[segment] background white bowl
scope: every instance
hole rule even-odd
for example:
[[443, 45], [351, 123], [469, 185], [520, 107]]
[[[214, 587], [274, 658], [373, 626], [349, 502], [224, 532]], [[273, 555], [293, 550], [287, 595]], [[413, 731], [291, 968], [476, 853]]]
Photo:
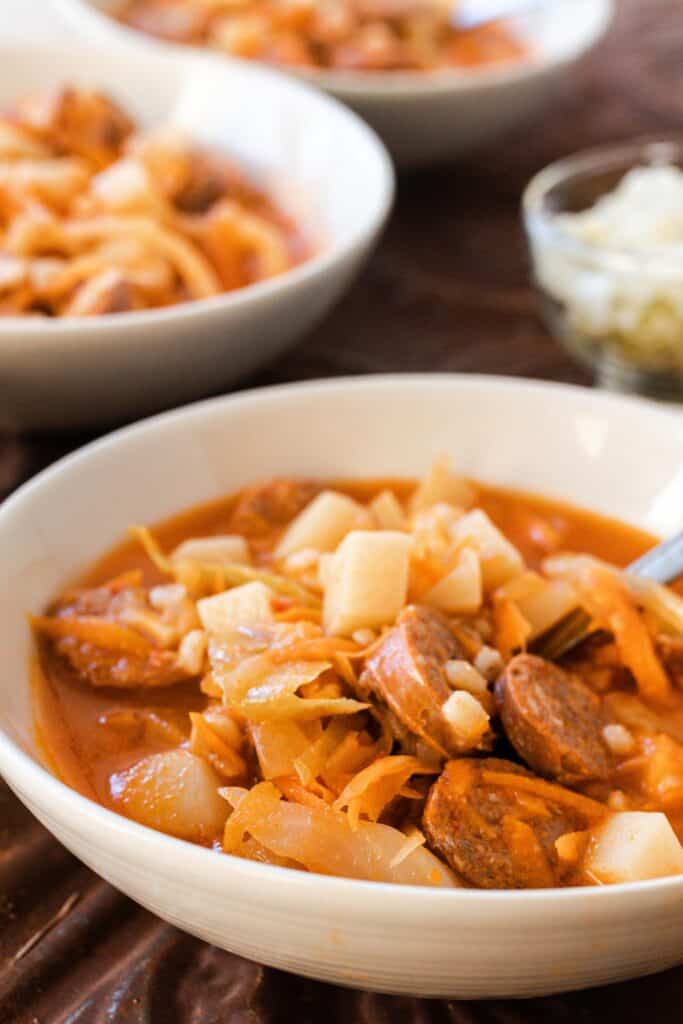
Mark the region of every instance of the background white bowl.
[[99, 441], [40, 475], [0, 507], [0, 648], [4, 654], [0, 684], [0, 770], [17, 794], [64, 844], [110, 882], [164, 918], [224, 948], [284, 969], [353, 986], [428, 996], [493, 997], [541, 994], [633, 977], [683, 962], [683, 878], [675, 878], [624, 886], [529, 892], [447, 891], [383, 885], [293, 872], [221, 855], [155, 833], [87, 801], [49, 775], [39, 764], [33, 738], [27, 676], [31, 645], [24, 610], [38, 611], [66, 582], [116, 540], [130, 522], [151, 521], [269, 474], [419, 474], [437, 453], [449, 453], [459, 469], [487, 480], [534, 489], [594, 507], [660, 533], [683, 525], [683, 417], [649, 404], [560, 386], [492, 378], [408, 376], [354, 379], [270, 389], [215, 400], [150, 420]]
[[[301, 75], [351, 106], [376, 129], [401, 167], [428, 164], [453, 158], [530, 121], [545, 107], [568, 71], [598, 42], [609, 26], [614, 8], [613, 0], [551, 0], [517, 25], [534, 50], [533, 60], [496, 67], [428, 74], [416, 73], [306, 72]], [[116, 23], [108, 13], [120, 7], [121, 0], [55, 0], [59, 9], [89, 36], [151, 47], [178, 50], [178, 46], [161, 41]]]
[[393, 172], [386, 152], [374, 134], [347, 109], [307, 85], [263, 67], [203, 57], [187, 50], [173, 54], [61, 45], [53, 47], [0, 46], [0, 109], [22, 95], [68, 83], [100, 87], [122, 102], [145, 127], [170, 122], [198, 141], [227, 151], [291, 213], [319, 250], [311, 260], [279, 277], [227, 294], [165, 309], [78, 319], [0, 317], [0, 426], [42, 427], [111, 422], [167, 407], [218, 389], [274, 355], [311, 328], [342, 294], [370, 251], [387, 216], [393, 196]]

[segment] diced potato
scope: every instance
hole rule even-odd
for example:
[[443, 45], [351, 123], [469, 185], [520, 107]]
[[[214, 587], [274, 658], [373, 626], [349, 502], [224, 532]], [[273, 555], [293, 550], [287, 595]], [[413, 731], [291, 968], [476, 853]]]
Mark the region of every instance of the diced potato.
[[487, 681], [475, 666], [462, 659], [453, 659], [446, 662], [445, 670], [448, 683], [455, 690], [463, 690], [480, 700], [488, 695], [488, 688]]
[[485, 644], [479, 651], [476, 656], [473, 663], [475, 668], [481, 673], [483, 677], [489, 681], [496, 680], [504, 668], [504, 664], [502, 656], [498, 650]]
[[406, 601], [410, 552], [412, 541], [408, 535], [397, 531], [352, 531], [344, 540], [330, 562], [325, 566], [323, 617], [326, 633], [351, 636], [356, 629], [367, 628], [373, 629], [392, 623]]
[[562, 619], [578, 606], [579, 602], [577, 592], [567, 581], [558, 580], [544, 583], [541, 589], [515, 601], [521, 612], [532, 628], [529, 639], [533, 640]]
[[597, 830], [584, 862], [584, 868], [602, 883], [618, 883], [650, 879], [683, 873], [683, 850], [665, 814], [657, 812], [623, 812], [612, 815], [608, 822]]
[[201, 599], [197, 603], [197, 610], [203, 627], [210, 635], [219, 636], [240, 626], [268, 623], [274, 621], [271, 603], [273, 592], [266, 585], [259, 581], [254, 581], [234, 588], [214, 596]]
[[285, 532], [275, 552], [276, 557], [284, 558], [299, 550], [311, 548], [321, 552], [333, 551], [348, 532], [360, 525], [368, 516], [363, 506], [349, 497], [334, 491], [323, 492], [313, 499], [291, 523]]
[[426, 603], [452, 614], [467, 614], [477, 612], [481, 606], [483, 597], [481, 564], [477, 553], [469, 548], [464, 548], [461, 552], [456, 564], [447, 575], [434, 586], [426, 595], [424, 599]]
[[455, 690], [442, 706], [442, 714], [450, 726], [456, 741], [462, 750], [475, 747], [489, 728], [489, 716], [478, 699], [470, 693], [464, 690]]
[[494, 524], [486, 513], [480, 509], [475, 509], [465, 515], [454, 524], [451, 530], [452, 537], [457, 542], [469, 543], [476, 550], [481, 564], [483, 588], [485, 592], [490, 592], [525, 570], [523, 560], [517, 550]]
[[175, 562], [190, 560], [212, 564], [239, 564], [250, 565], [251, 559], [248, 543], [241, 535], [222, 535], [190, 539], [181, 543], [172, 553], [171, 560]]
[[411, 500], [411, 510], [414, 514], [439, 502], [444, 502], [457, 506], [467, 508], [471, 507], [476, 499], [476, 491], [474, 487], [468, 480], [453, 473], [450, 467], [450, 463], [448, 457], [442, 457], [434, 462], [429, 471], [414, 493]]
[[612, 723], [604, 726], [602, 730], [602, 735], [605, 743], [611, 752], [617, 756], [627, 756], [633, 753], [636, 746], [636, 742], [632, 733], [624, 726], [618, 723]]
[[145, 757], [130, 768], [114, 776], [111, 783], [112, 797], [128, 817], [152, 828], [180, 838], [197, 841], [209, 840], [217, 835], [224, 825], [227, 816], [225, 803], [217, 793], [221, 782], [211, 766], [204, 759], [184, 750], [178, 749]]
[[405, 524], [405, 517], [401, 505], [393, 492], [389, 490], [384, 490], [370, 503], [369, 509], [379, 529], [398, 530], [404, 529]]

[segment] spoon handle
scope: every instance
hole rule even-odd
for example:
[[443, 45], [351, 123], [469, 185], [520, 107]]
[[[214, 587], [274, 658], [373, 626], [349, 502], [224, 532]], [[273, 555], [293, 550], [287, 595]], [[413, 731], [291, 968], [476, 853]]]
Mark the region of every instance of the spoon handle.
[[659, 544], [629, 566], [628, 572], [664, 584], [672, 582], [683, 574], [683, 531], [673, 537]]
[[[683, 531], [673, 537], [657, 545], [627, 567], [627, 572], [631, 575], [651, 580], [661, 584], [671, 583], [683, 575]], [[535, 651], [549, 660], [556, 660], [583, 641], [589, 635], [591, 623], [589, 615], [581, 608], [577, 608], [539, 638]]]

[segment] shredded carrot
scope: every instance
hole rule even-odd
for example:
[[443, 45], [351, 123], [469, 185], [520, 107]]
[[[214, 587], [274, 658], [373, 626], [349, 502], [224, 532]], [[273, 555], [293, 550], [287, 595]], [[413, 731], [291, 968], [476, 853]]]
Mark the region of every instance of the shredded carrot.
[[548, 800], [566, 805], [587, 816], [594, 818], [602, 818], [608, 813], [607, 808], [602, 804], [575, 792], [537, 778], [513, 773], [500, 772], [484, 769], [481, 774], [484, 782], [494, 785], [531, 793]]
[[118, 592], [125, 589], [141, 586], [143, 582], [143, 574], [141, 569], [132, 569], [118, 575], [107, 581], [106, 588], [113, 592]]
[[263, 820], [276, 808], [281, 799], [281, 795], [278, 789], [270, 782], [262, 782], [245, 791], [235, 787], [229, 787], [219, 790], [219, 794], [231, 803], [234, 809], [225, 826], [223, 841], [223, 848], [225, 852], [233, 852], [238, 850], [249, 828], [250, 823], [255, 820]]
[[190, 741], [190, 751], [201, 756], [214, 755], [210, 759], [223, 775], [227, 778], [238, 778], [245, 775], [246, 766], [242, 757], [221, 738], [210, 726], [201, 713], [191, 711], [189, 715], [192, 725], [192, 733]]
[[341, 654], [346, 654], [358, 648], [353, 642], [334, 637], [324, 637], [320, 636], [296, 641], [272, 650], [271, 655], [274, 663], [281, 663], [293, 660], [314, 661], [330, 660]]
[[120, 652], [145, 657], [150, 653], [150, 643], [140, 633], [120, 623], [97, 617], [68, 617], [54, 618], [46, 616], [28, 616], [34, 629], [41, 633], [56, 638], [70, 637], [95, 646]]
[[147, 527], [138, 525], [129, 526], [129, 532], [141, 545], [149, 558], [159, 571], [167, 575], [173, 575], [173, 566], [170, 560], [164, 553], [156, 539]]
[[412, 774], [435, 774], [434, 770], [424, 766], [417, 758], [407, 755], [391, 755], [378, 760], [359, 772], [344, 789], [335, 802], [334, 807], [338, 811], [348, 806], [350, 819], [357, 820], [361, 813], [365, 813], [370, 820], [377, 821], [385, 808], [399, 793]]
[[[313, 808], [324, 809], [334, 802], [335, 794], [326, 787], [319, 783], [315, 783], [309, 788], [303, 785], [298, 778], [290, 776], [284, 776], [273, 779], [274, 783], [286, 799]], [[314, 787], [317, 792], [313, 791]]]
[[613, 572], [599, 565], [592, 565], [586, 574], [589, 585], [591, 609], [595, 617], [604, 623], [613, 634], [621, 659], [633, 674], [643, 699], [664, 705], [672, 699], [672, 687], [667, 675], [656, 653], [652, 638], [625, 585]]
[[519, 866], [523, 865], [529, 883], [536, 887], [551, 887], [555, 884], [552, 870], [536, 833], [532, 827], [522, 820], [511, 815], [504, 815], [501, 825], [502, 834], [513, 861]]
[[505, 599], [494, 604], [494, 622], [495, 644], [506, 662], [515, 653], [525, 648], [532, 631], [530, 624], [522, 614], [515, 602]]
[[322, 613], [320, 609], [311, 607], [298, 606], [294, 606], [285, 610], [277, 612], [275, 616], [277, 622], [298, 622], [303, 620], [316, 623], [320, 623], [322, 618]]

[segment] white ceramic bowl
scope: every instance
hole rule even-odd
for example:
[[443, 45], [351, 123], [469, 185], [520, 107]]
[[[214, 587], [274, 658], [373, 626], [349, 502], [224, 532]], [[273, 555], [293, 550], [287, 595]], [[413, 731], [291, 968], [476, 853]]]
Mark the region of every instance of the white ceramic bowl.
[[530, 996], [624, 979], [683, 962], [683, 877], [610, 887], [520, 892], [446, 891], [354, 881], [289, 871], [211, 852], [148, 830], [78, 796], [40, 766], [33, 738], [27, 677], [31, 643], [24, 610], [38, 611], [61, 587], [116, 540], [130, 522], [151, 521], [271, 474], [420, 474], [436, 453], [449, 453], [459, 469], [487, 480], [536, 490], [590, 506], [661, 533], [683, 526], [683, 417], [652, 404], [566, 387], [485, 377], [399, 376], [362, 378], [267, 389], [203, 403], [144, 422], [99, 441], [43, 473], [0, 507], [0, 651], [0, 770], [16, 793], [62, 842], [104, 878], [165, 919], [226, 949], [300, 974], [370, 989], [442, 997]]
[[[413, 73], [305, 72], [302, 76], [351, 106], [375, 128], [400, 166], [411, 166], [439, 162], [453, 158], [530, 121], [543, 109], [571, 67], [596, 44], [608, 28], [613, 12], [613, 0], [550, 0], [519, 23], [519, 29], [535, 52], [531, 61], [465, 71], [446, 71], [433, 74]], [[118, 24], [107, 12], [115, 11], [122, 0], [56, 0], [59, 8], [72, 23], [92, 37], [178, 51], [177, 47]]]
[[285, 348], [318, 322], [349, 284], [372, 247], [388, 213], [393, 195], [393, 172], [384, 148], [366, 125], [338, 103], [302, 83], [264, 67], [208, 58], [186, 50], [170, 54], [152, 50], [130, 52], [61, 44], [51, 49], [0, 45], [0, 109], [26, 93], [49, 89], [64, 82], [101, 87], [125, 104], [144, 126], [171, 122], [199, 141], [232, 153], [257, 182], [261, 182], [301, 224], [319, 251], [312, 259], [280, 277], [220, 296], [164, 309], [77, 319], [0, 317], [0, 426], [46, 427], [118, 421], [214, 392]]

